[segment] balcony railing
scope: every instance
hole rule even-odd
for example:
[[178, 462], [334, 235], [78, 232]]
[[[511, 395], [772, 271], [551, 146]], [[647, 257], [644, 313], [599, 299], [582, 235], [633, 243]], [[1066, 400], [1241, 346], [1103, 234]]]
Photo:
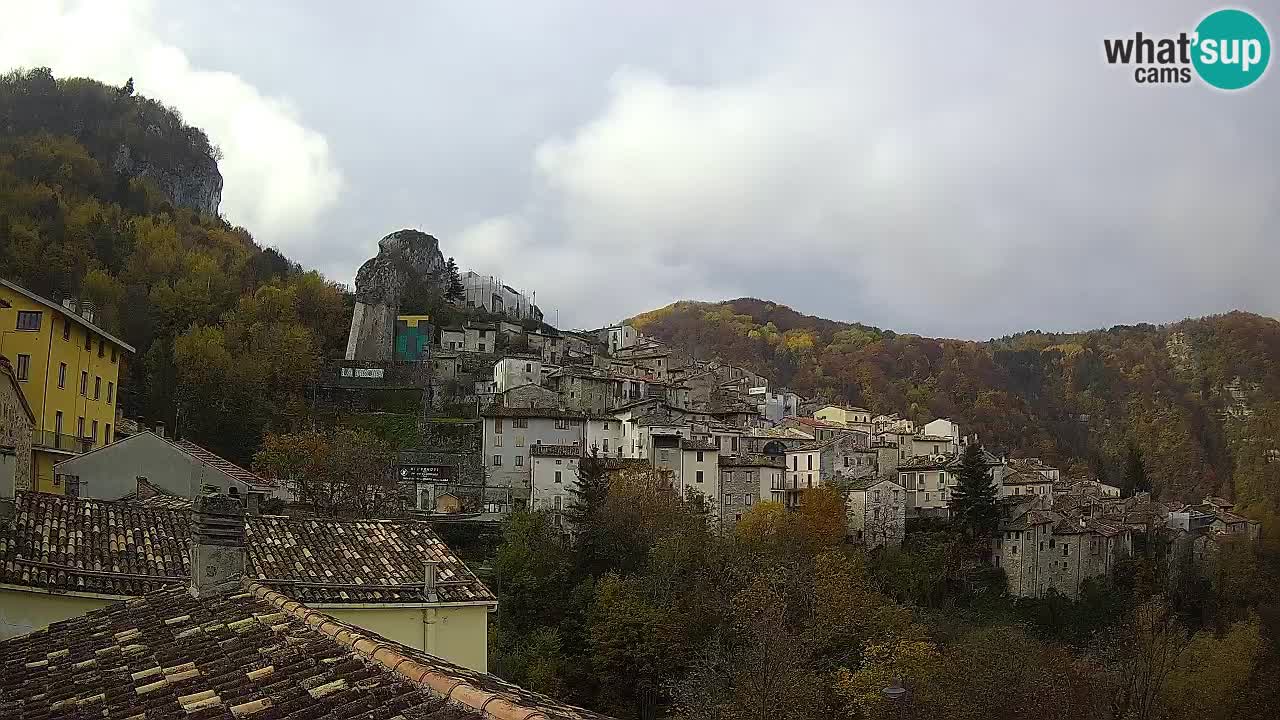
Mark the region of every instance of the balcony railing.
[[33, 447], [37, 449], [50, 449], [78, 453], [85, 453], [93, 448], [94, 442], [92, 438], [80, 438], [72, 435], [50, 431], [35, 430], [33, 434]]

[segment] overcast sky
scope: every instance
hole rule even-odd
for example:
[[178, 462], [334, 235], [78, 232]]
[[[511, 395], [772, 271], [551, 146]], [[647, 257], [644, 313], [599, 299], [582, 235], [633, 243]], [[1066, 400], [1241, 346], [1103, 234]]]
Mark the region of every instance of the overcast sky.
[[[1143, 86], [1103, 61], [1102, 38], [1187, 31], [1219, 4], [1208, 2], [763, 3], [479, 2], [43, 2], [0, 0], [0, 66], [50, 65], [57, 75], [88, 75], [116, 85], [133, 76], [138, 91], [175, 106], [225, 151], [223, 215], [303, 263], [347, 283], [385, 233], [411, 226], [439, 237], [445, 255], [529, 292], [561, 326], [595, 326], [682, 299], [765, 298], [817, 315], [923, 334], [980, 339], [1026, 329], [1079, 329], [1145, 321], [1163, 322], [1238, 308], [1280, 315], [1280, 80], [1274, 67], [1249, 90], [1225, 94], [1200, 85]], [[1280, 12], [1255, 2], [1254, 10], [1276, 35]]]

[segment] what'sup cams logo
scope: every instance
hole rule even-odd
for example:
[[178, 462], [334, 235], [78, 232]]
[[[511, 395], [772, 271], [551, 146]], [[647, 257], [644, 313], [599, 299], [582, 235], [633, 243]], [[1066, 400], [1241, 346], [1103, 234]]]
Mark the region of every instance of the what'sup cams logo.
[[1192, 33], [1183, 32], [1174, 37], [1149, 37], [1138, 31], [1133, 37], [1104, 39], [1104, 49], [1107, 62], [1113, 65], [1135, 66], [1133, 74], [1135, 82], [1142, 84], [1186, 84], [1192, 81], [1194, 71], [1204, 83], [1221, 90], [1239, 90], [1254, 84], [1265, 73], [1270, 57], [1270, 38], [1264, 25], [1250, 13], [1235, 9], [1221, 9], [1203, 18]]

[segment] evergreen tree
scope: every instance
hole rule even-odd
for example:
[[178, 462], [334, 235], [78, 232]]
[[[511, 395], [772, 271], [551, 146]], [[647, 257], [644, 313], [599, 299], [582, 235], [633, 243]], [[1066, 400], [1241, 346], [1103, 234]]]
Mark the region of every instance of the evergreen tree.
[[953, 520], [971, 536], [977, 538], [987, 536], [996, 529], [998, 518], [996, 503], [996, 489], [992, 483], [982, 449], [975, 443], [971, 443], [965, 448], [957, 474], [958, 484], [952, 493], [951, 508]]
[[459, 270], [454, 258], [450, 257], [447, 262], [448, 282], [445, 298], [447, 301], [458, 304], [462, 303], [465, 298], [465, 291], [461, 279]]
[[1124, 485], [1128, 495], [1151, 491], [1151, 484], [1146, 475], [1144, 459], [1140, 450], [1135, 443], [1129, 442], [1124, 479]]
[[588, 576], [594, 577], [607, 569], [609, 559], [607, 532], [600, 520], [601, 509], [604, 505], [608, 494], [608, 480], [604, 462], [594, 448], [591, 454], [579, 462], [577, 486], [569, 488], [570, 501], [564, 514], [574, 538], [578, 570]]

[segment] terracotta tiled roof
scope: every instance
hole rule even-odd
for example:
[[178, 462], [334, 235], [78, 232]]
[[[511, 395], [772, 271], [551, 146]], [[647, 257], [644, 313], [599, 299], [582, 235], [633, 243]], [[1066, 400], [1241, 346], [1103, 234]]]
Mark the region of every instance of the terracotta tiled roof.
[[427, 522], [404, 520], [367, 520], [345, 521], [322, 518], [293, 518], [277, 516], [250, 517], [246, 529], [249, 574], [264, 582], [285, 588], [298, 600], [316, 602], [425, 602], [425, 561], [436, 561], [439, 601], [452, 602], [492, 601], [496, 598], [439, 537]]
[[937, 455], [928, 455], [914, 456], [899, 463], [898, 470], [928, 470], [945, 468], [956, 460], [956, 456], [952, 454], [941, 454]]
[[0, 583], [125, 596], [144, 594], [188, 577], [189, 513], [117, 502], [85, 500], [35, 492], [18, 492], [16, 500], [17, 509], [11, 529], [0, 531]]
[[[444, 602], [490, 602], [496, 598], [425, 522], [249, 516], [246, 523], [247, 574], [290, 590], [299, 599], [325, 603], [366, 602], [378, 603], [425, 602], [425, 561], [437, 562], [437, 600]], [[186, 581], [189, 576], [190, 512], [143, 506], [127, 502], [99, 501], [20, 491], [14, 525], [0, 534], [0, 582], [25, 586], [127, 596], [138, 595]]]
[[229, 476], [250, 485], [266, 487], [274, 487], [276, 482], [262, 477], [243, 468], [188, 440], [181, 440], [173, 442], [176, 446], [204, 463], [225, 473]]
[[196, 599], [184, 588], [175, 588], [128, 600], [0, 643], [0, 717], [15, 718], [247, 718], [268, 720], [314, 718], [417, 718], [439, 720], [595, 720], [604, 717], [530, 692], [487, 674], [468, 670], [336, 620], [258, 583], [244, 581], [244, 592]]
[[146, 507], [188, 511], [192, 509], [193, 503], [190, 499], [169, 492], [144, 478], [138, 478], [135, 491], [118, 499], [121, 501]]
[[719, 460], [720, 467], [764, 467], [785, 468], [785, 461], [779, 457], [772, 457], [760, 454], [741, 454], [739, 455], [720, 455]]
[[617, 470], [631, 468], [643, 469], [652, 467], [651, 462], [643, 458], [631, 458], [605, 457], [600, 459], [606, 470]]
[[1005, 476], [1001, 481], [1003, 485], [1016, 485], [1039, 484], [1051, 483], [1052, 481], [1037, 471], [1030, 469], [1021, 469], [1013, 472]]
[[586, 413], [578, 411], [553, 408], [533, 408], [507, 407], [495, 405], [484, 410], [481, 415], [485, 417], [545, 418], [558, 419], [585, 419], [589, 417]]

